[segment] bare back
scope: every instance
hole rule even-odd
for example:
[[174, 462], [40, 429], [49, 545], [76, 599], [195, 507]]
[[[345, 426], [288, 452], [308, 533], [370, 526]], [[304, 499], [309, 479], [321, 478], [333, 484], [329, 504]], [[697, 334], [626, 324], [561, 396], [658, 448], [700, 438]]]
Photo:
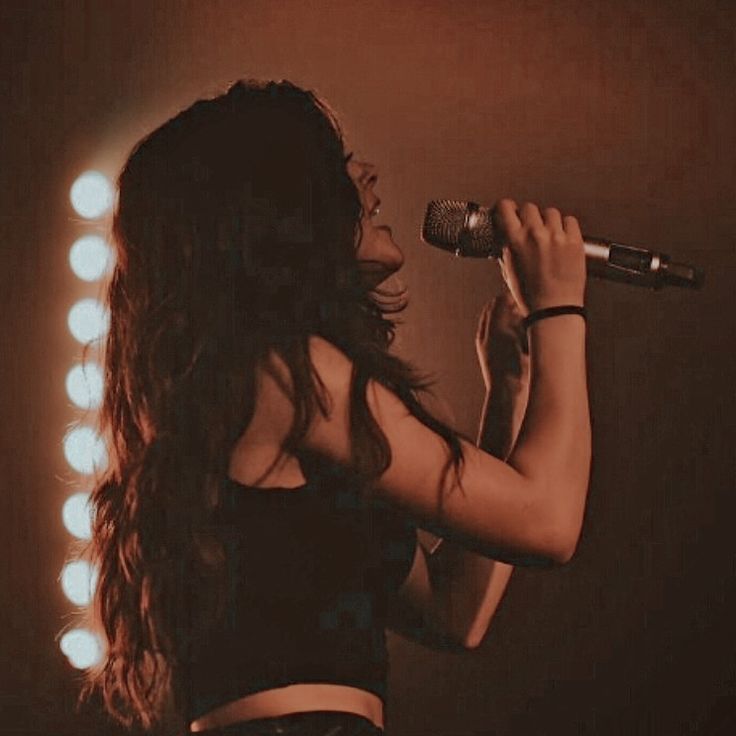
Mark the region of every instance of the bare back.
[[[285, 420], [283, 394], [271, 375], [260, 365], [257, 370], [257, 391], [254, 415], [248, 427], [235, 444], [231, 453], [228, 474], [232, 479], [245, 485], [265, 488], [282, 489], [295, 489], [304, 485], [307, 481], [297, 457], [282, 450], [284, 434]], [[281, 452], [278, 462], [269, 472], [269, 470]], [[286, 370], [285, 364], [281, 363], [280, 370]]]

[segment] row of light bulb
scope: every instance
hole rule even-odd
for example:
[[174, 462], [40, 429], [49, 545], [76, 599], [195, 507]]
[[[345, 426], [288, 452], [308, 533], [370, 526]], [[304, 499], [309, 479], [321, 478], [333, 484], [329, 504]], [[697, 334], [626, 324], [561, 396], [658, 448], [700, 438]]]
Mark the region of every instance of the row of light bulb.
[[[114, 254], [105, 239], [95, 234], [87, 234], [77, 239], [69, 250], [69, 264], [74, 274], [83, 282], [99, 282], [110, 272]], [[76, 472], [86, 476], [106, 467], [108, 458], [104, 443], [91, 426], [79, 425], [67, 433], [63, 441], [64, 458]], [[113, 190], [109, 180], [99, 172], [87, 171], [77, 178], [71, 188], [70, 201], [77, 214], [89, 221], [98, 220], [106, 215], [112, 206]], [[74, 405], [85, 411], [96, 409], [101, 403], [104, 380], [102, 367], [95, 360], [73, 366], [66, 376], [65, 386], [67, 394]], [[71, 334], [81, 345], [101, 340], [109, 329], [109, 317], [103, 304], [93, 298], [82, 298], [69, 309], [67, 323]], [[59, 639], [59, 647], [74, 668], [81, 669], [92, 667], [100, 661], [104, 651], [104, 643], [96, 633], [81, 625], [64, 632]], [[97, 582], [98, 570], [85, 560], [78, 559], [67, 562], [62, 569], [60, 579], [62, 590], [69, 601], [79, 607], [90, 606]], [[67, 498], [62, 509], [62, 521], [69, 533], [78, 540], [89, 540], [91, 536], [91, 511], [88, 492], [76, 492]]]

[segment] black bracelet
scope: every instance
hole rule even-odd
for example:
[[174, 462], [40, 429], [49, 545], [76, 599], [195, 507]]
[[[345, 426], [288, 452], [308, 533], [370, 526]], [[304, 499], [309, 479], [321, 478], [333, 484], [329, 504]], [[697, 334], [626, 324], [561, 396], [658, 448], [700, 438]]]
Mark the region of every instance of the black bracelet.
[[587, 322], [587, 312], [584, 306], [572, 305], [560, 305], [537, 310], [529, 314], [523, 321], [524, 326], [526, 330], [534, 321], [562, 314], [580, 314]]

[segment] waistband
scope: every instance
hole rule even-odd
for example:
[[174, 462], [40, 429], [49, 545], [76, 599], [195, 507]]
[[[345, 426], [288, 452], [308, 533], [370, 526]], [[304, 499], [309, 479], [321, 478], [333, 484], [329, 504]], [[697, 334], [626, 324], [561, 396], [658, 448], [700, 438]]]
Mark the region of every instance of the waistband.
[[384, 730], [375, 725], [371, 720], [358, 714], [341, 711], [311, 711], [292, 713], [280, 716], [255, 719], [239, 722], [222, 727], [194, 732], [188, 732], [187, 736], [195, 733], [199, 736], [383, 736]]

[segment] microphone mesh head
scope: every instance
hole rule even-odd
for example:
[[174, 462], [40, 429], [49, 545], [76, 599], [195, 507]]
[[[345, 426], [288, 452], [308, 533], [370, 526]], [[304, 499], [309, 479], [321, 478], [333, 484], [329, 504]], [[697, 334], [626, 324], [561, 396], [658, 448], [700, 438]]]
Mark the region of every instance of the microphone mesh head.
[[429, 244], [449, 250], [454, 251], [458, 246], [465, 224], [467, 208], [467, 202], [451, 200], [433, 200], [428, 203], [422, 230], [422, 239]]
[[497, 249], [495, 244], [492, 219], [488, 208], [480, 206], [472, 202], [452, 200], [433, 200], [428, 203], [421, 235], [424, 242], [466, 257], [484, 257], [496, 256]]

